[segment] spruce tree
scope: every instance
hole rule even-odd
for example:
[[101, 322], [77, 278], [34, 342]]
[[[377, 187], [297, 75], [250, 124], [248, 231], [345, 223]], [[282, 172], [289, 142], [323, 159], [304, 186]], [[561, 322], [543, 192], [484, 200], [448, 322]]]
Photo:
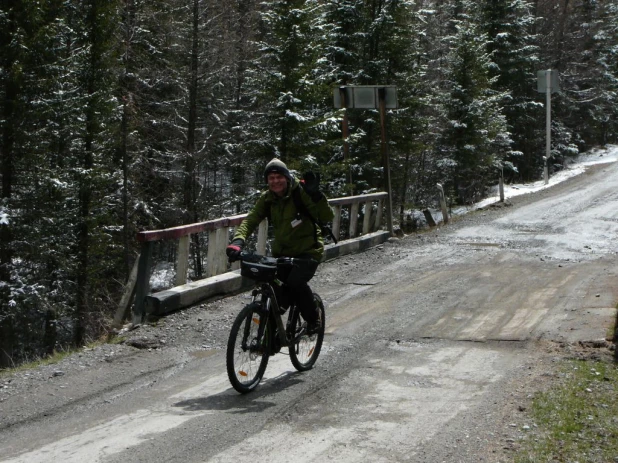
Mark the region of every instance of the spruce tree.
[[99, 286], [106, 284], [98, 279], [106, 276], [99, 271], [106, 268], [110, 250], [105, 244], [110, 244], [109, 235], [104, 232], [109, 213], [103, 202], [109, 187], [110, 174], [109, 167], [113, 147], [112, 116], [116, 108], [115, 103], [110, 94], [116, 68], [113, 41], [118, 10], [116, 2], [100, 0], [80, 1], [75, 10], [74, 27], [80, 34], [80, 43], [83, 51], [77, 56], [78, 90], [82, 106], [75, 122], [78, 134], [74, 148], [71, 152], [72, 162], [71, 168], [75, 191], [74, 199], [76, 228], [75, 272], [76, 288], [74, 322], [74, 343], [79, 346], [86, 342], [97, 300]]
[[293, 167], [294, 162], [312, 154], [316, 147], [317, 140], [309, 134], [309, 130], [316, 122], [320, 112], [319, 105], [323, 101], [324, 91], [316, 81], [315, 71], [317, 58], [321, 56], [320, 43], [317, 39], [319, 18], [320, 2], [309, 0], [277, 0], [262, 4], [261, 19], [260, 58], [256, 63], [256, 70], [260, 75], [251, 83], [256, 89], [257, 105], [255, 136], [254, 143], [257, 159], [263, 162], [276, 155]]
[[513, 141], [513, 147], [507, 158], [507, 165], [514, 167], [507, 173], [510, 178], [535, 179], [541, 164], [541, 158], [543, 135], [543, 111], [538, 102], [539, 97], [536, 93], [536, 72], [539, 67], [537, 37], [533, 33], [536, 21], [531, 12], [532, 7], [524, 0], [488, 0], [480, 3], [480, 24], [488, 39], [487, 48], [493, 64], [490, 69], [490, 76], [495, 78], [493, 86], [499, 92], [503, 93], [505, 98], [501, 101]]
[[445, 126], [439, 145], [439, 150], [444, 159], [445, 174], [452, 181], [451, 185], [460, 203], [473, 202], [483, 197], [488, 186], [497, 181], [498, 171], [510, 149], [511, 141], [500, 103], [505, 96], [493, 90], [492, 86], [493, 82], [489, 72], [493, 64], [487, 50], [488, 37], [479, 30], [479, 26], [474, 16], [475, 10], [468, 4], [466, 10], [454, 18], [456, 33], [448, 38], [451, 48], [448, 60], [450, 67], [447, 76], [448, 92], [444, 94]]
[[28, 51], [37, 27], [37, 14], [35, 2], [10, 1], [3, 3], [0, 11], [0, 96], [2, 115], [0, 122], [1, 135], [0, 140], [2, 186], [2, 202], [0, 206], [0, 367], [10, 366], [15, 353], [20, 347], [19, 326], [30, 321], [26, 313], [28, 309], [23, 307], [25, 296], [31, 292], [30, 285], [13, 261], [19, 257], [16, 239], [25, 228], [20, 216], [20, 193], [19, 188], [21, 172], [24, 166], [20, 161], [27, 160], [28, 155], [24, 146], [27, 142], [24, 132], [19, 129], [27, 124], [28, 92], [31, 84], [32, 70], [28, 65], [31, 61]]
[[[561, 69], [563, 122], [575, 133], [574, 140], [580, 150], [585, 150], [597, 145], [606, 143], [610, 132], [608, 128], [609, 122], [613, 119], [615, 124], [616, 104], [616, 81], [615, 50], [618, 45], [616, 29], [616, 3], [611, 1], [600, 2], [589, 0], [582, 0], [574, 4], [568, 18], [564, 38], [563, 56], [565, 61]], [[563, 151], [559, 154], [567, 156], [568, 152]]]
[[596, 67], [599, 73], [598, 86], [598, 97], [594, 104], [595, 106], [593, 110], [595, 123], [595, 129], [594, 140], [601, 145], [618, 142], [618, 1], [605, 1], [599, 16], [600, 23], [593, 38], [596, 44], [594, 61], [592, 65]]

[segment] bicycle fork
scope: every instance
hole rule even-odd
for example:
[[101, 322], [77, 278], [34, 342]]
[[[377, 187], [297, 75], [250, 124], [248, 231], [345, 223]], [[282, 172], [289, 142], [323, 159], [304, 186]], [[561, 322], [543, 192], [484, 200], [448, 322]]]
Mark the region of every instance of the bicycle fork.
[[[242, 348], [244, 351], [248, 350], [251, 352], [259, 352], [263, 345], [263, 342], [266, 325], [264, 322], [267, 318], [262, 310], [252, 310], [247, 315], [246, 323], [244, 325], [244, 329], [242, 341]], [[258, 332], [254, 335], [256, 327]]]

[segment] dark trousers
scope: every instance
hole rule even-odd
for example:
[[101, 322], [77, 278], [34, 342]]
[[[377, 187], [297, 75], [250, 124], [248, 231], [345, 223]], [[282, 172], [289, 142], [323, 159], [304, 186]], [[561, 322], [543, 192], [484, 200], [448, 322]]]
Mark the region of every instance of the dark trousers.
[[318, 317], [317, 309], [313, 299], [313, 293], [308, 283], [314, 275], [319, 264], [316, 260], [306, 258], [302, 260], [296, 261], [284, 280], [284, 285], [276, 289], [278, 301], [282, 307], [287, 307], [295, 302], [303, 317], [308, 323], [312, 323], [316, 321]]

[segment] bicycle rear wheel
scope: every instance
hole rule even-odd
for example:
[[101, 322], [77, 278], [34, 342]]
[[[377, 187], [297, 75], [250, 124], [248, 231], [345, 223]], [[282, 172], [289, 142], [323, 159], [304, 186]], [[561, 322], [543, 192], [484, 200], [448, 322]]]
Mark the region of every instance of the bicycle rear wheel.
[[317, 360], [322, 346], [325, 330], [325, 311], [323, 303], [320, 297], [314, 293], [314, 300], [318, 308], [321, 319], [321, 326], [319, 331], [309, 336], [306, 331], [307, 325], [300, 312], [297, 308], [293, 311], [291, 328], [292, 338], [289, 348], [290, 359], [294, 367], [299, 371], [305, 371], [311, 369]]
[[226, 359], [227, 372], [231, 384], [239, 393], [247, 393], [256, 388], [263, 376], [268, 363], [270, 343], [270, 330], [268, 329], [267, 316], [263, 315], [260, 303], [255, 302], [245, 306], [238, 315], [232, 326], [227, 346]]

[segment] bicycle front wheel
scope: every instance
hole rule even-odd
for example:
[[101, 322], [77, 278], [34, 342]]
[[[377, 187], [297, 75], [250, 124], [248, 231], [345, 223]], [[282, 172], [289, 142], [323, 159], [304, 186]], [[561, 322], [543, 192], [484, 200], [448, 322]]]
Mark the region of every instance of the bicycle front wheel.
[[227, 372], [231, 384], [239, 393], [247, 393], [256, 388], [263, 376], [268, 363], [270, 343], [270, 334], [267, 324], [267, 318], [262, 312], [260, 303], [254, 302], [244, 307], [237, 317], [232, 326], [227, 346], [226, 359]]
[[305, 371], [311, 369], [317, 360], [320, 353], [324, 337], [325, 329], [325, 311], [323, 303], [320, 297], [314, 293], [314, 302], [318, 308], [321, 319], [321, 326], [317, 333], [310, 335], [307, 334], [307, 324], [303, 318], [298, 308], [294, 309], [292, 316], [291, 333], [292, 340], [289, 349], [290, 358], [293, 365], [298, 371]]

